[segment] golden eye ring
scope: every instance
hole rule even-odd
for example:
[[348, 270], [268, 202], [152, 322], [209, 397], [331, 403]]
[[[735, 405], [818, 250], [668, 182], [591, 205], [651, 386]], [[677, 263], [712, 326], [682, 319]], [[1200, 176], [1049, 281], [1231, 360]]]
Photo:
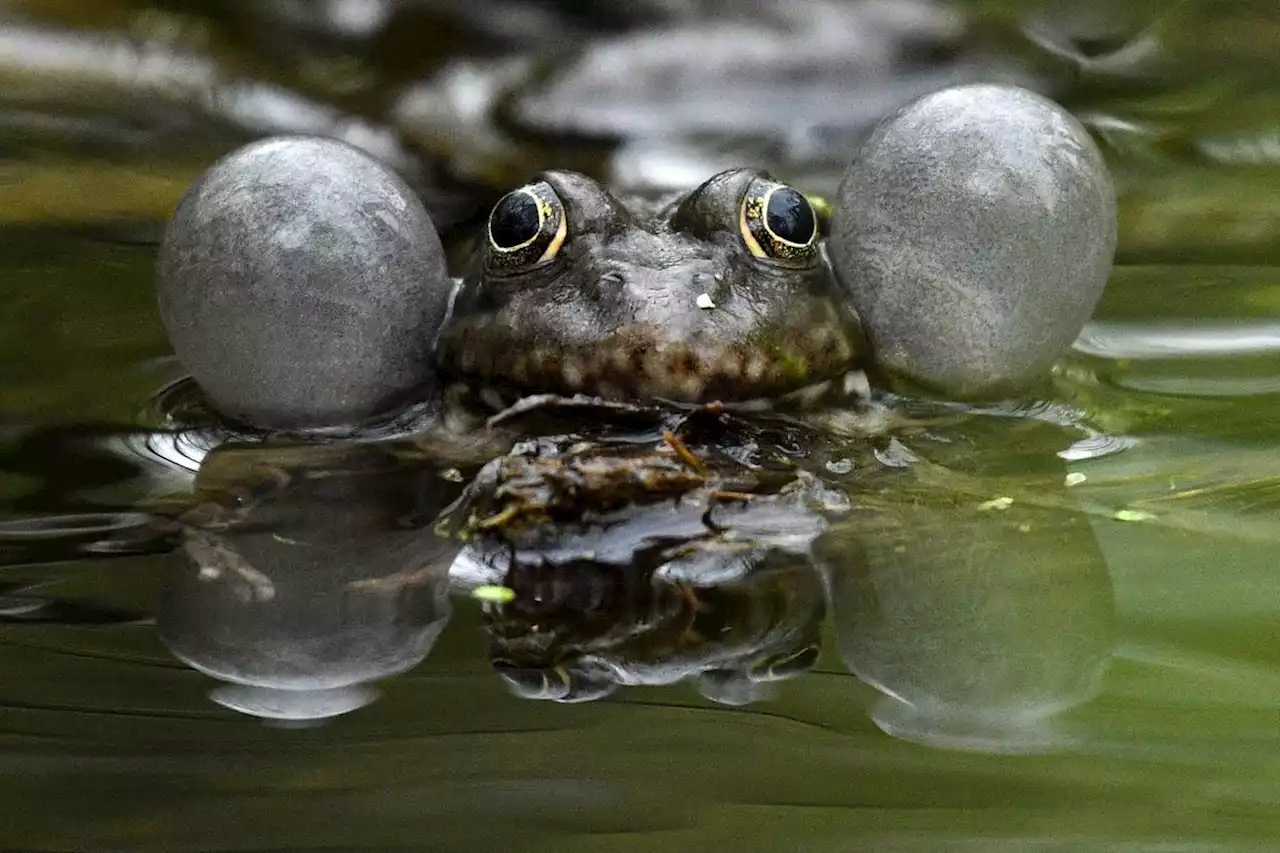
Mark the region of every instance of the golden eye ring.
[[808, 199], [792, 187], [762, 178], [752, 181], [745, 192], [740, 209], [739, 228], [743, 241], [753, 256], [799, 266], [806, 266], [816, 262], [819, 233], [818, 217]]
[[563, 204], [548, 182], [540, 181], [521, 187], [506, 194], [494, 205], [487, 223], [488, 251], [486, 257], [487, 265], [496, 272], [519, 272], [544, 264], [555, 258], [563, 245], [567, 234], [567, 224]]

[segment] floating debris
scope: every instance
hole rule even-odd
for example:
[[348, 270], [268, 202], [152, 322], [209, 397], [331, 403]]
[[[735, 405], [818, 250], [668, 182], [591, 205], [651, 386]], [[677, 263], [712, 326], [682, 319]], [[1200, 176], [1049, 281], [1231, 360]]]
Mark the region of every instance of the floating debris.
[[1087, 477], [1084, 473], [1076, 472], [1072, 472], [1067, 474], [1064, 480], [1065, 486], [1070, 487], [1076, 486], [1084, 483], [1087, 481]]
[[1157, 517], [1151, 513], [1139, 510], [1125, 509], [1119, 509], [1113, 514], [1113, 518], [1118, 521], [1127, 522], [1141, 522], [1154, 520]]
[[702, 463], [688, 448], [682, 439], [670, 430], [663, 430], [663, 440], [689, 468], [701, 476], [705, 476], [707, 472], [705, 467]]
[[1010, 497], [1002, 496], [979, 504], [978, 509], [981, 511], [1001, 511], [1006, 510], [1012, 506], [1015, 501]]
[[[589, 446], [584, 453], [542, 457], [511, 454], [494, 460], [485, 466], [452, 507], [444, 512], [436, 531], [448, 536], [453, 531], [465, 538], [483, 535], [511, 536], [528, 529], [555, 522], [577, 522], [628, 507], [664, 502], [709, 486], [705, 465], [673, 433], [662, 450], [631, 453]], [[715, 487], [742, 492], [742, 484], [731, 478], [718, 479]]]
[[493, 584], [486, 584], [477, 587], [470, 592], [473, 598], [488, 604], [506, 604], [514, 601], [516, 594], [514, 590], [506, 586]]

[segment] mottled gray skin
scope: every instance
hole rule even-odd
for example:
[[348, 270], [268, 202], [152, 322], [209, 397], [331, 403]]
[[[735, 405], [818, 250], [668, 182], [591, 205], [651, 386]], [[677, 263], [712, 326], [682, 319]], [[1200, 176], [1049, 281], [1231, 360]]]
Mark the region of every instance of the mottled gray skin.
[[250, 144], [221, 159], [187, 192], [167, 227], [158, 260], [158, 295], [161, 315], [176, 353], [218, 411], [235, 420], [263, 429], [298, 430], [359, 424], [409, 401], [436, 395], [430, 344], [446, 310], [450, 285], [438, 235], [421, 204], [401, 179], [359, 150], [333, 140], [283, 136]]
[[[468, 385], [528, 392], [586, 393], [614, 400], [739, 401], [774, 398], [842, 376], [858, 365], [862, 347], [859, 325], [822, 257], [799, 269], [752, 256], [739, 229], [742, 200], [750, 182], [764, 173], [744, 169], [721, 173], [688, 194], [667, 203], [621, 202], [583, 174], [559, 171], [539, 176], [553, 187], [565, 207], [567, 238], [554, 261], [521, 274], [495, 274], [481, 255], [464, 282], [437, 346], [441, 372]], [[708, 294], [716, 307], [699, 308], [699, 295]]]
[[848, 168], [839, 189], [830, 243], [832, 262], [864, 324], [876, 364], [891, 375], [947, 396], [972, 399], [1013, 394], [1042, 378], [1090, 317], [1109, 275], [1116, 243], [1116, 205], [1113, 186], [1099, 151], [1082, 126], [1062, 108], [1031, 92], [1008, 86], [974, 85], [940, 91], [916, 101], [880, 124]]

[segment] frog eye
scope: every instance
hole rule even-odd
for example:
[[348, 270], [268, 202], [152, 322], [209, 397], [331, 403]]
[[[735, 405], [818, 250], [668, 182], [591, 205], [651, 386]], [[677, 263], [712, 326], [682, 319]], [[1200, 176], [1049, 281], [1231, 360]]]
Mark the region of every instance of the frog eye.
[[805, 265], [812, 263], [817, 256], [818, 218], [812, 206], [805, 196], [790, 186], [759, 178], [751, 182], [743, 198], [740, 215], [739, 229], [744, 242], [754, 256], [792, 264]]
[[496, 203], [489, 216], [487, 264], [493, 269], [513, 272], [525, 270], [554, 259], [562, 246], [566, 235], [566, 219], [562, 202], [548, 183], [540, 181], [519, 188], [505, 195]]

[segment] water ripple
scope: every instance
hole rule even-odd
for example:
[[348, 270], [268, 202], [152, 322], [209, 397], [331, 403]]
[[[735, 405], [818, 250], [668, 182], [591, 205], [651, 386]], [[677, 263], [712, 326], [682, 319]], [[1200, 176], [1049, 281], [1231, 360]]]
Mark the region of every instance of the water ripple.
[[1074, 344], [1075, 350], [1080, 353], [1110, 360], [1191, 357], [1247, 356], [1280, 352], [1280, 323], [1184, 324], [1158, 323], [1096, 322], [1089, 324]]

